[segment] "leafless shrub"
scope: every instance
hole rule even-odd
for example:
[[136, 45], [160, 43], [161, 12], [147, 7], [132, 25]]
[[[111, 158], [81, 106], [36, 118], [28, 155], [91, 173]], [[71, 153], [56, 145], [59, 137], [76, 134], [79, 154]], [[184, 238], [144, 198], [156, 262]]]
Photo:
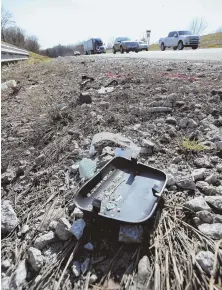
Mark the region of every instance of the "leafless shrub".
[[190, 25], [190, 29], [193, 34], [202, 34], [205, 29], [206, 29], [208, 25], [206, 21], [202, 18], [199, 18], [197, 17], [193, 19]]

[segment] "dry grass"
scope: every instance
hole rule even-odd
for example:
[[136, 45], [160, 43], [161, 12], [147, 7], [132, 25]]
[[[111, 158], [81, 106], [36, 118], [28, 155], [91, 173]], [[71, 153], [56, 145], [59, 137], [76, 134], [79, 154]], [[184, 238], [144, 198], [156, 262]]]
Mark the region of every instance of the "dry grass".
[[51, 58], [44, 56], [31, 52], [30, 51], [30, 56], [28, 62], [29, 63], [33, 64], [34, 63], [43, 62], [47, 62], [51, 61]]
[[182, 143], [184, 148], [187, 150], [194, 151], [202, 151], [206, 149], [205, 146], [204, 146], [197, 141], [192, 141], [188, 139], [184, 139]]

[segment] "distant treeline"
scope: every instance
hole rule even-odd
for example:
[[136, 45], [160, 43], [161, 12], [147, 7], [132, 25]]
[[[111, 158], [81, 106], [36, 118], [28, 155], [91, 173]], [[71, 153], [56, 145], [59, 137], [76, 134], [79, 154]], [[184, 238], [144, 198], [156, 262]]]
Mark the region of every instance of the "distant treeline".
[[84, 54], [83, 44], [77, 44], [75, 45], [68, 45], [66, 46], [62, 45], [58, 45], [51, 48], [43, 49], [45, 50], [40, 50], [40, 52], [39, 53], [45, 56], [52, 57], [50, 58], [55, 58], [59, 56], [73, 56], [74, 52], [74, 51], [78, 51], [82, 54]]

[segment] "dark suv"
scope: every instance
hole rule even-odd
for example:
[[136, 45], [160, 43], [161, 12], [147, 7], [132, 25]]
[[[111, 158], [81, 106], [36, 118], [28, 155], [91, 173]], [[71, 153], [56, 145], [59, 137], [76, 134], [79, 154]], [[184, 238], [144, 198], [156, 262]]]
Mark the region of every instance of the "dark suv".
[[139, 47], [139, 43], [136, 41], [132, 41], [127, 37], [119, 37], [115, 39], [113, 47], [113, 51], [114, 55], [117, 51], [120, 51], [122, 53], [126, 52], [129, 53], [131, 51], [138, 52], [140, 50]]

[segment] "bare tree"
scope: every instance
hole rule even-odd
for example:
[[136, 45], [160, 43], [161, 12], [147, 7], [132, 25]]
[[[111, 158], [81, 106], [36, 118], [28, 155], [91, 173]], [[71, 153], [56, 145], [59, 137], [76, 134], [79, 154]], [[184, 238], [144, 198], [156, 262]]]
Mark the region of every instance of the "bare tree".
[[9, 27], [5, 29], [4, 34], [4, 41], [6, 41], [6, 42], [19, 47], [24, 48], [25, 42], [25, 35], [23, 29], [22, 31], [19, 27], [13, 26], [15, 27]]
[[207, 27], [208, 25], [206, 21], [202, 18], [199, 18], [197, 17], [193, 19], [190, 25], [190, 29], [193, 34], [199, 34], [199, 35], [203, 33], [203, 32]]
[[38, 53], [40, 48], [40, 45], [39, 45], [37, 37], [33, 36], [28, 36], [27, 38], [26, 36], [25, 43], [24, 47], [26, 48], [26, 49], [31, 51], [34, 52]]
[[1, 38], [4, 42], [5, 40], [5, 32], [6, 28], [13, 25], [14, 23], [14, 21], [12, 19], [12, 14], [7, 10], [5, 10], [2, 6], [1, 8]]

